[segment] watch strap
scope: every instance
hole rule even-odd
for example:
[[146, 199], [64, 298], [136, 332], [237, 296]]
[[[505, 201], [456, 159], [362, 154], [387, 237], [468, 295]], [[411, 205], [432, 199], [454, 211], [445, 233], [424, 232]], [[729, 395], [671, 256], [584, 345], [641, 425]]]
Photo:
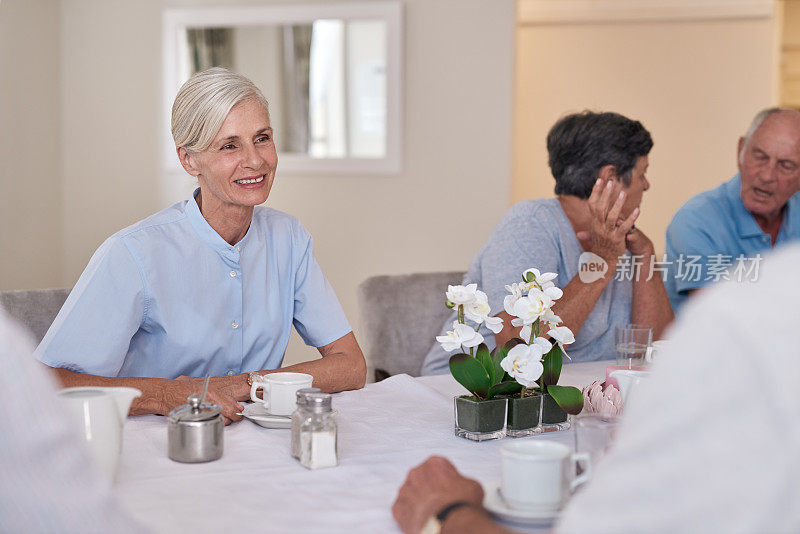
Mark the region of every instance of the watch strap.
[[435, 516], [437, 520], [441, 523], [443, 523], [449, 514], [450, 514], [456, 510], [465, 506], [473, 506], [473, 503], [466, 501], [456, 501], [442, 508]]
[[426, 523], [423, 526], [420, 534], [440, 534], [443, 523], [449, 514], [460, 508], [466, 506], [473, 506], [473, 503], [466, 501], [456, 501], [443, 507], [436, 515], [430, 517]]

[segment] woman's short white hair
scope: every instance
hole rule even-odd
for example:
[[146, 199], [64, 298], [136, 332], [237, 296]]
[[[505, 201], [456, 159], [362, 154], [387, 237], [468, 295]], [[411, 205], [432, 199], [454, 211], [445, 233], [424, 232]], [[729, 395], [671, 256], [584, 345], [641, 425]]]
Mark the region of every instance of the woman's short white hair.
[[172, 109], [171, 130], [176, 147], [181, 147], [190, 152], [199, 152], [208, 148], [219, 131], [230, 110], [237, 104], [249, 98], [256, 98], [268, 112], [268, 102], [255, 84], [246, 77], [221, 67], [214, 67], [195, 74], [185, 82], [176, 95]]

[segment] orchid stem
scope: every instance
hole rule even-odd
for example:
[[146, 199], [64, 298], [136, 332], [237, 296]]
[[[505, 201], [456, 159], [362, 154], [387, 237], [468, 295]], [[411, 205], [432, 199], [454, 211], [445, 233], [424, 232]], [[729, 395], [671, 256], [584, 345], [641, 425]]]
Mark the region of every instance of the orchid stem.
[[466, 324], [465, 321], [464, 313], [463, 304], [459, 304], [461, 305], [458, 305], [458, 322], [461, 324]]
[[531, 345], [533, 343], [534, 339], [538, 334], [539, 326], [539, 319], [537, 319], [532, 325], [530, 338], [527, 345]]

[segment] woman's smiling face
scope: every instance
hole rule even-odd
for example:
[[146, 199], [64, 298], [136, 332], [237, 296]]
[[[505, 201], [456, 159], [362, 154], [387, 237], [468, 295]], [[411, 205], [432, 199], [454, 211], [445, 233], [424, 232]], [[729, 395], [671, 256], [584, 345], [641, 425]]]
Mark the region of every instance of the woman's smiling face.
[[264, 203], [268, 198], [273, 182], [278, 160], [268, 112], [256, 98], [248, 98], [232, 108], [210, 146], [201, 152], [189, 153], [180, 148], [179, 153], [185, 169], [199, 180], [204, 212], [234, 207], [251, 207]]

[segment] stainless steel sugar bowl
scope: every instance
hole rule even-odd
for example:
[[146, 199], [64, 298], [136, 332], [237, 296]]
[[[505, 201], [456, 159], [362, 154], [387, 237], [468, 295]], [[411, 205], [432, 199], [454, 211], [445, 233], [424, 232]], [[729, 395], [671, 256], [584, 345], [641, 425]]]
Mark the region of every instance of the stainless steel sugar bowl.
[[176, 462], [195, 463], [212, 461], [220, 458], [223, 453], [223, 436], [224, 422], [220, 406], [208, 403], [201, 403], [201, 395], [193, 394], [188, 397], [187, 404], [175, 408], [168, 414], [168, 457]]

